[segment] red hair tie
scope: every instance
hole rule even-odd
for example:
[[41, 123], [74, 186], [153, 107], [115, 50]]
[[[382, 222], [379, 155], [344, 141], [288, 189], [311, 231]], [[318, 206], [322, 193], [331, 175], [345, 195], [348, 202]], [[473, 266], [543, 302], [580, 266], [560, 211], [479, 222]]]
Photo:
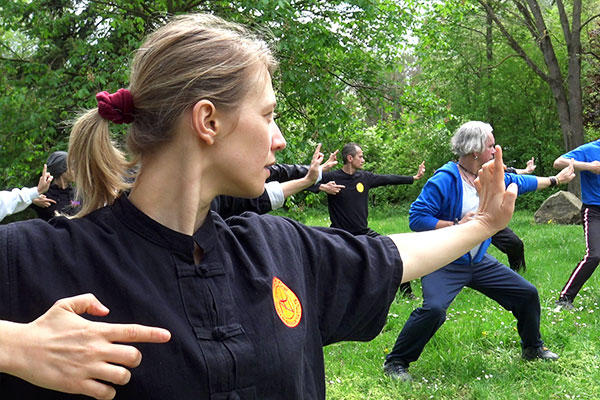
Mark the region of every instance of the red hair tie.
[[116, 93], [110, 94], [106, 91], [103, 91], [96, 94], [96, 98], [98, 103], [98, 112], [100, 116], [117, 124], [130, 123], [134, 121], [134, 108], [132, 95], [128, 89], [121, 88]]

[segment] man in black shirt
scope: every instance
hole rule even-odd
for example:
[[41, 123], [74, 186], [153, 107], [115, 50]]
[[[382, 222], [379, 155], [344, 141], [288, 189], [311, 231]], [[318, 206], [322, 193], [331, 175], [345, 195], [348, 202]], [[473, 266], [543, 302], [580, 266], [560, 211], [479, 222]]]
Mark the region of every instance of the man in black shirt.
[[[328, 208], [332, 227], [343, 229], [355, 235], [379, 236], [379, 234], [368, 227], [368, 195], [371, 188], [388, 185], [411, 184], [422, 177], [425, 171], [425, 165], [424, 161], [419, 165], [417, 174], [413, 176], [408, 176], [388, 174], [376, 174], [363, 170], [364, 160], [363, 151], [357, 143], [348, 143], [342, 148], [343, 168], [324, 173], [321, 181], [327, 183], [319, 185], [318, 189], [328, 194]], [[401, 285], [400, 290], [403, 295], [410, 298], [414, 297], [409, 281]]]

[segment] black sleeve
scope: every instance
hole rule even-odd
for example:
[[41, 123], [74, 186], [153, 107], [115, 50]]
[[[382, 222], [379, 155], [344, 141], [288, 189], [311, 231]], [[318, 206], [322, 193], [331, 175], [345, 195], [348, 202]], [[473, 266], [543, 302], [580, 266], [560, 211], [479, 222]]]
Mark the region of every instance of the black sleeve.
[[366, 173], [369, 177], [371, 187], [376, 187], [381, 186], [390, 185], [411, 184], [415, 182], [413, 176], [408, 176], [388, 174], [380, 174]]
[[228, 218], [232, 216], [239, 215], [246, 211], [250, 211], [259, 214], [264, 214], [270, 212], [272, 208], [271, 202], [267, 193], [266, 190], [259, 197], [252, 199], [245, 199], [222, 195], [215, 198], [211, 204], [211, 210], [215, 211], [224, 219]]
[[322, 173], [322, 177], [320, 181], [311, 186], [304, 190], [310, 191], [314, 193], [319, 193], [319, 185], [324, 184], [334, 180], [333, 176], [330, 171], [328, 171]]
[[[389, 237], [381, 236], [373, 238], [363, 235], [356, 236], [338, 229], [305, 226], [295, 221], [283, 217], [246, 215], [246, 218], [232, 219], [227, 222], [237, 225], [236, 230], [242, 228], [253, 231], [251, 235], [253, 249], [259, 249], [264, 246], [258, 253], [265, 257], [270, 257], [268, 263], [292, 283], [292, 276], [303, 276], [294, 283], [304, 304], [309, 320], [314, 319], [318, 323], [323, 345], [348, 340], [367, 341], [378, 335], [385, 324], [390, 304], [394, 299], [403, 274], [403, 264], [396, 246]], [[294, 265], [293, 270], [285, 272], [280, 271]]]
[[9, 243], [9, 229], [7, 225], [1, 225], [0, 228], [0, 315], [8, 319], [9, 306], [11, 297], [10, 295], [9, 266], [9, 258], [8, 254], [11, 249], [11, 245]]
[[270, 174], [269, 178], [267, 178], [266, 182], [275, 181], [284, 182], [286, 181], [303, 178], [307, 174], [308, 170], [308, 166], [295, 164], [294, 165], [288, 164], [275, 164], [268, 167]]

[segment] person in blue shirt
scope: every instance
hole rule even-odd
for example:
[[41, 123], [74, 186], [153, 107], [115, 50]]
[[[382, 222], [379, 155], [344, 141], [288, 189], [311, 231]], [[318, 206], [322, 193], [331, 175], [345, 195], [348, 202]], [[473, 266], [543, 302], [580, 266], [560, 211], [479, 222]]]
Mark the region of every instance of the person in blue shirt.
[[[412, 312], [399, 335], [384, 364], [384, 372], [390, 377], [405, 380], [412, 379], [408, 371], [409, 364], [417, 360], [428, 342], [445, 321], [446, 311], [463, 287], [470, 287], [495, 300], [517, 318], [517, 329], [522, 341], [522, 356], [526, 359], [558, 359], [557, 355], [544, 347], [539, 330], [540, 322], [540, 307], [537, 289], [517, 273], [498, 261], [486, 252], [492, 240], [486, 239], [444, 267], [422, 278], [423, 305]], [[438, 169], [426, 183], [417, 199], [412, 203], [409, 213], [409, 226], [414, 231], [444, 230], [450, 227], [463, 224], [476, 216], [476, 211], [480, 204], [480, 196], [475, 187], [477, 172], [483, 164], [494, 158], [496, 148], [491, 125], [478, 121], [471, 121], [460, 126], [453, 136], [451, 142], [453, 152], [459, 157], [457, 162], [449, 162]], [[574, 178], [573, 166], [568, 166], [555, 177], [539, 177], [506, 173], [503, 176], [506, 185], [516, 184], [520, 194], [567, 182]]]
[[581, 212], [586, 246], [586, 250], [582, 259], [575, 267], [561, 291], [557, 300], [555, 311], [563, 309], [573, 309], [573, 301], [585, 283], [590, 277], [600, 262], [600, 141], [596, 140], [578, 147], [557, 158], [554, 162], [554, 168], [562, 168], [572, 162], [575, 170], [580, 172], [582, 205]]

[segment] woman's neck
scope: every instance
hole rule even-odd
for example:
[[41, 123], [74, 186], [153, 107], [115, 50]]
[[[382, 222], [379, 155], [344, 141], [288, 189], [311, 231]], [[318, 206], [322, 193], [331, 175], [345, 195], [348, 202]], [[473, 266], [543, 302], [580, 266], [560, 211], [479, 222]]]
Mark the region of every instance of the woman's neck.
[[192, 155], [193, 151], [189, 151], [176, 145], [161, 147], [159, 154], [153, 154], [142, 159], [141, 167], [132, 190], [129, 196], [130, 201], [139, 209], [154, 220], [171, 229], [191, 236], [204, 222], [209, 211], [214, 195], [210, 189], [203, 184], [204, 168], [197, 155]]

